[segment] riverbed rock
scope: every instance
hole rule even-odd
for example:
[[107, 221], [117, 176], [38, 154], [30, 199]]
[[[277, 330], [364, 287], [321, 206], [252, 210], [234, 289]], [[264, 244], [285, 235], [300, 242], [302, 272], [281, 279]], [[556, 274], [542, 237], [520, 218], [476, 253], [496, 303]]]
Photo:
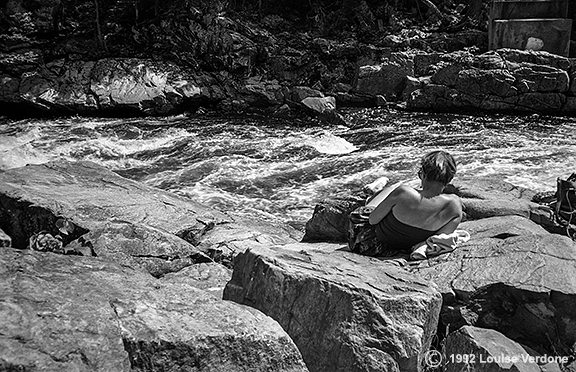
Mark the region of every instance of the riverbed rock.
[[291, 99], [296, 102], [301, 102], [305, 99], [309, 97], [324, 97], [324, 95], [321, 91], [304, 86], [296, 86], [291, 89]]
[[433, 72], [432, 67], [437, 64], [443, 60], [447, 54], [445, 53], [416, 53], [414, 56], [414, 77], [417, 78], [425, 76], [430, 76]]
[[336, 92], [334, 95], [338, 107], [372, 107], [376, 106], [376, 100], [374, 95], [366, 93], [354, 92]]
[[260, 247], [247, 250], [237, 257], [231, 281], [227, 285], [224, 292], [224, 298], [255, 307], [279, 322], [298, 346], [310, 371], [419, 371], [423, 355], [428, 349], [435, 333], [441, 301], [440, 295], [433, 286], [395, 265], [395, 261], [386, 261], [359, 255], [346, 251], [342, 245], [322, 243], [318, 244], [301, 243], [266, 248]]
[[[105, 111], [122, 110], [132, 110], [146, 114], [168, 114], [176, 112], [178, 106], [192, 101], [213, 100], [208, 86], [196, 82], [193, 75], [186, 74], [176, 65], [166, 62], [160, 62], [137, 59], [107, 59], [96, 62], [91, 75], [90, 89], [97, 98], [100, 109]], [[199, 80], [205, 80], [206, 76], [200, 76]], [[216, 85], [213, 80], [212, 84]]]
[[376, 95], [381, 95], [390, 100], [396, 100], [403, 92], [406, 82], [407, 76], [414, 76], [414, 69], [413, 56], [403, 53], [392, 53], [389, 60], [378, 65], [371, 65], [361, 66], [355, 81], [354, 88], [358, 92]]
[[183, 107], [191, 108], [203, 102], [215, 102], [226, 97], [216, 80], [207, 74], [186, 72], [174, 63], [132, 58], [110, 58], [94, 61], [72, 61], [56, 60], [34, 70], [11, 78], [9, 87], [18, 87], [17, 95], [13, 88], [0, 96], [3, 101], [28, 104], [34, 110], [55, 113], [72, 113], [95, 114], [130, 113], [138, 115], [164, 115], [181, 111]]
[[418, 72], [425, 70], [431, 72], [430, 82], [406, 96], [408, 108], [447, 110], [467, 109], [484, 110], [529, 111], [552, 113], [560, 111], [569, 112], [571, 106], [567, 105], [571, 79], [569, 72], [570, 64], [567, 58], [552, 55], [546, 52], [522, 51], [513, 51], [505, 48], [497, 51], [491, 51], [477, 56], [471, 55], [456, 58], [438, 57], [439, 61], [435, 66], [425, 67], [426, 58], [418, 55]]
[[465, 371], [506, 371], [529, 372], [541, 372], [540, 367], [536, 363], [529, 360], [530, 356], [521, 345], [509, 339], [499, 332], [489, 329], [485, 329], [469, 326], [465, 326], [447, 336], [445, 347], [445, 353], [447, 357], [444, 371], [448, 372]]
[[213, 259], [229, 267], [232, 267], [234, 258], [240, 253], [251, 247], [258, 246], [268, 247], [276, 245], [281, 245], [295, 243], [301, 240], [302, 236], [301, 232], [289, 226], [284, 224], [243, 217], [245, 218], [237, 218], [236, 222], [219, 224], [205, 233], [202, 237], [202, 241], [196, 247]]
[[11, 247], [12, 243], [11, 237], [7, 235], [4, 231], [0, 229], [0, 247]]
[[268, 81], [258, 77], [253, 77], [248, 79], [245, 85], [239, 92], [240, 97], [247, 102], [250, 106], [257, 107], [262, 107], [277, 106], [283, 104], [285, 99], [282, 86], [275, 80]]
[[506, 48], [496, 51], [501, 58], [510, 63], [518, 63], [516, 64], [526, 63], [549, 66], [561, 70], [568, 70], [571, 65], [570, 59], [562, 56], [542, 51], [511, 49]]
[[347, 233], [349, 222], [349, 214], [358, 207], [365, 204], [365, 199], [352, 197], [345, 199], [326, 200], [321, 203], [316, 205], [312, 217], [306, 224], [304, 237], [302, 239], [303, 242], [345, 242], [347, 239]]
[[506, 181], [489, 177], [476, 177], [474, 178], [465, 178], [459, 179], [454, 182], [454, 187], [450, 192], [457, 194], [461, 199], [463, 206], [465, 220], [479, 220], [485, 218], [499, 216], [522, 216], [530, 219], [539, 224], [552, 230], [554, 227], [549, 218], [551, 211], [549, 207], [532, 202], [535, 192], [525, 188], [516, 186]]
[[211, 262], [212, 260], [209, 256], [178, 236], [169, 234], [162, 230], [143, 224], [135, 223], [114, 219], [90, 230], [79, 238], [69, 243], [66, 248], [81, 251], [80, 247], [90, 247], [96, 256], [134, 268], [141, 268], [157, 278], [171, 272], [176, 272], [188, 266], [204, 262]]
[[207, 263], [199, 263], [188, 266], [176, 272], [172, 272], [167, 274], [161, 278], [162, 281], [166, 281], [174, 283], [183, 283], [188, 284], [193, 287], [201, 289], [219, 299], [223, 299], [223, 294], [224, 288], [231, 278], [232, 274], [232, 270], [219, 263], [211, 262]]
[[[29, 236], [42, 231], [62, 236], [64, 244], [90, 246], [96, 253], [114, 260], [120, 260], [126, 264], [137, 264], [157, 276], [172, 270], [178, 270], [194, 261], [204, 262], [210, 259], [196, 247], [206, 232], [218, 224], [233, 221], [229, 216], [206, 207], [189, 199], [126, 179], [96, 164], [89, 162], [55, 161], [40, 165], [30, 165], [20, 168], [16, 168], [0, 173], [0, 227], [12, 237], [14, 248], [27, 248]], [[64, 234], [57, 228], [60, 220], [66, 221], [73, 227], [71, 232]]]
[[311, 96], [304, 98], [301, 102], [304, 106], [313, 111], [319, 114], [323, 114], [334, 111], [336, 108], [336, 101], [334, 97], [314, 97]]
[[307, 371], [297, 348], [277, 323], [257, 310], [229, 302], [219, 300], [185, 282], [153, 279], [150, 275], [95, 258], [67, 256], [6, 248], [0, 251], [0, 313], [0, 368], [8, 370], [46, 371], [50, 370], [103, 371], [147, 371], [170, 370], [211, 371]]
[[518, 216], [505, 216], [465, 222], [459, 227], [470, 232], [472, 239], [452, 252], [412, 266], [410, 271], [438, 285], [444, 299], [442, 317], [443, 324], [455, 330], [462, 325], [472, 325], [497, 330], [515, 341], [531, 347], [537, 351], [558, 352], [569, 349], [576, 340], [573, 330], [576, 326], [576, 317], [572, 309], [576, 306], [576, 267], [573, 263], [576, 258], [576, 243], [567, 237], [551, 234], [528, 219]]
[[[81, 251], [86, 248], [97, 256], [142, 269], [158, 277], [181, 269], [192, 264], [216, 260], [230, 266], [234, 256], [252, 244], [268, 245], [294, 243], [301, 239], [302, 234], [293, 228], [277, 223], [249, 218], [234, 218], [183, 197], [126, 179], [100, 166], [90, 162], [55, 161], [41, 165], [32, 165], [7, 171], [0, 174], [0, 227], [13, 236], [13, 245], [18, 248], [27, 248], [29, 236], [41, 231], [63, 236], [64, 250]], [[60, 220], [71, 224], [72, 231], [64, 235], [57, 226]]]
[[98, 109], [98, 99], [89, 91], [90, 80], [90, 76], [94, 67], [94, 61], [84, 62], [73, 61], [67, 65], [53, 63], [44, 68], [40, 68], [32, 72], [25, 73], [20, 78], [18, 95], [14, 98], [15, 102], [25, 102], [33, 108], [40, 111], [95, 113]]
[[311, 113], [318, 117], [320, 120], [329, 124], [338, 125], [348, 125], [345, 119], [336, 109], [336, 101], [335, 97], [331, 96], [327, 96], [323, 97], [308, 97], [304, 98], [301, 102], [301, 106]]

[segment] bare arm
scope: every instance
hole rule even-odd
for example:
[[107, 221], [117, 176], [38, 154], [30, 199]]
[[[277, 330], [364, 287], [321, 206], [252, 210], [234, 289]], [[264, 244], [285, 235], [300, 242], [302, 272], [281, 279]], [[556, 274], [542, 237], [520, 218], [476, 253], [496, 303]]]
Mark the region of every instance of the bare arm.
[[[371, 213], [369, 218], [369, 222], [371, 225], [375, 225], [379, 223], [391, 210], [402, 198], [405, 193], [405, 189], [402, 186], [388, 191], [384, 189], [381, 193], [382, 195], [385, 191], [386, 195], [382, 199], [380, 193], [373, 201], [378, 199], [382, 200], [379, 203]], [[371, 202], [368, 204], [372, 204], [372, 200]]]
[[391, 194], [394, 190], [403, 185], [407, 185], [416, 188], [421, 183], [420, 179], [414, 179], [407, 181], [401, 181], [396, 183], [381, 190], [376, 196], [369, 200], [366, 206], [376, 207]]
[[436, 234], [451, 234], [456, 230], [462, 219], [462, 206], [461, 201], [457, 197], [451, 205], [451, 211], [454, 216], [451, 220], [446, 223], [440, 230], [438, 230]]

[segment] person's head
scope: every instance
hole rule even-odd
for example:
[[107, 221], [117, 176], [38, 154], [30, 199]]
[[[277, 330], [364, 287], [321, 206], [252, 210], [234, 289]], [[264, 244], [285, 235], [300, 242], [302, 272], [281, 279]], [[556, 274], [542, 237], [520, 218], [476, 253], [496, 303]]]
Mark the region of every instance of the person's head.
[[429, 153], [424, 156], [421, 161], [421, 168], [418, 174], [423, 181], [425, 180], [434, 182], [438, 182], [446, 186], [453, 178], [456, 172], [456, 162], [450, 154], [444, 151], [438, 150]]

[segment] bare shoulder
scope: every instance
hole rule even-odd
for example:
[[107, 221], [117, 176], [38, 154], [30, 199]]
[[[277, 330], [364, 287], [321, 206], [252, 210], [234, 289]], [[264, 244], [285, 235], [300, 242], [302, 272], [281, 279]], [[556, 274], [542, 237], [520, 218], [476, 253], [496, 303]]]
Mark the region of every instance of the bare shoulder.
[[395, 189], [393, 193], [396, 197], [404, 199], [419, 199], [420, 195], [418, 191], [415, 189], [407, 185], [401, 185]]
[[446, 203], [445, 208], [455, 215], [459, 215], [462, 214], [462, 204], [461, 200], [457, 195], [453, 194], [444, 194], [444, 199], [445, 197]]

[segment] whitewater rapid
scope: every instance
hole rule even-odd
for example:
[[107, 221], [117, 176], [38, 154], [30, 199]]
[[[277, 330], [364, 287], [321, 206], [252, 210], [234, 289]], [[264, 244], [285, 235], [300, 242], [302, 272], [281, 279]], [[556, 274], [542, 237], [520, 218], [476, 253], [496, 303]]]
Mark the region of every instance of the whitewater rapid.
[[105, 119], [75, 117], [54, 119], [0, 120], [0, 170], [61, 159], [93, 161], [128, 177], [196, 200], [225, 211], [265, 218], [274, 218], [300, 228], [310, 217], [315, 204], [323, 199], [358, 192], [365, 185], [381, 177], [387, 177], [393, 182], [414, 177], [419, 158], [432, 149], [443, 149], [450, 152], [458, 159], [458, 176], [494, 176], [515, 184], [539, 191], [554, 190], [557, 177], [576, 172], [576, 121], [570, 118], [495, 116], [442, 115], [420, 114], [369, 109], [345, 111], [350, 127], [322, 125], [314, 120], [289, 121], [262, 116], [224, 117], [209, 115], [194, 117], [181, 116], [161, 118]]

